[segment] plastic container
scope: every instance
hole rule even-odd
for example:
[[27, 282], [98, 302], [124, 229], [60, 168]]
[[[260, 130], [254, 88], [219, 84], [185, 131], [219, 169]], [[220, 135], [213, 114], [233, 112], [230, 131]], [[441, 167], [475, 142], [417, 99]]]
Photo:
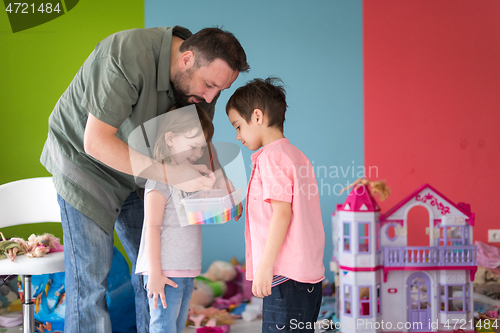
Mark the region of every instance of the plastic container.
[[[200, 191], [182, 199], [181, 202], [185, 209], [187, 220], [180, 220], [183, 225], [218, 224], [226, 223], [228, 221], [241, 214], [241, 199], [242, 189], [238, 189], [228, 195], [226, 189], [215, 189], [208, 191]], [[183, 224], [187, 221], [188, 224]]]

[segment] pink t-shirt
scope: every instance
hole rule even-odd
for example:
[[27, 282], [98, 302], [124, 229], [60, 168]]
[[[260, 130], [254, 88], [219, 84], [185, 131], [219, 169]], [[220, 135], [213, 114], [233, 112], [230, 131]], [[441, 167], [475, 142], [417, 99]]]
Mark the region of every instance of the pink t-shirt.
[[277, 200], [291, 203], [292, 212], [290, 225], [280, 251], [275, 262], [273, 275], [282, 275], [297, 281], [305, 283], [317, 283], [324, 279], [324, 270], [323, 259], [325, 239], [317, 184], [312, 165], [306, 156], [297, 148], [289, 143], [288, 139], [283, 138], [275, 141], [265, 146], [251, 156], [253, 167], [247, 193], [245, 232], [246, 250], [246, 280], [252, 280], [262, 256], [273, 211], [270, 200]]

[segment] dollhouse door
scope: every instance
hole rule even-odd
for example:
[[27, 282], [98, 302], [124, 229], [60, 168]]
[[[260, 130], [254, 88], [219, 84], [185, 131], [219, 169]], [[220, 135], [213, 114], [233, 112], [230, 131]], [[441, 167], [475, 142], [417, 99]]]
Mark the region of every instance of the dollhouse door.
[[407, 299], [408, 305], [408, 322], [411, 323], [411, 328], [408, 330], [412, 332], [425, 331], [429, 331], [428, 324], [431, 317], [431, 311], [430, 302], [431, 298], [430, 291], [430, 280], [428, 276], [423, 273], [414, 273], [407, 279], [408, 289], [408, 295]]

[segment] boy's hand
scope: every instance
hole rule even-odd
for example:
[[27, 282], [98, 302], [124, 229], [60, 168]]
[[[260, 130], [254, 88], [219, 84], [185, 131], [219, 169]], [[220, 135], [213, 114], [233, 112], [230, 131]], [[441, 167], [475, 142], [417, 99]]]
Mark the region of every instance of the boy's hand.
[[254, 296], [261, 298], [271, 295], [272, 291], [271, 292], [272, 287], [273, 273], [273, 267], [268, 267], [259, 265], [254, 278], [252, 285], [252, 292]]
[[163, 307], [163, 308], [167, 308], [165, 293], [165, 285], [169, 285], [177, 289], [177, 284], [162, 274], [156, 276], [149, 276], [146, 288], [147, 288], [148, 292], [148, 297], [153, 299], [153, 308], [157, 310], [158, 297], [160, 297]]

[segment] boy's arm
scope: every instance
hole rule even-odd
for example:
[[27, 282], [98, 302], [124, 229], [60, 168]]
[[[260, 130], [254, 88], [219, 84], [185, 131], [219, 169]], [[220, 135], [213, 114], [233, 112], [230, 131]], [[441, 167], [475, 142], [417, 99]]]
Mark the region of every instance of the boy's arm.
[[148, 293], [148, 297], [153, 297], [155, 310], [157, 307], [158, 297], [160, 297], [164, 309], [167, 307], [164, 290], [167, 283], [176, 289], [177, 285], [171, 280], [163, 275], [161, 264], [161, 230], [165, 206], [167, 202], [167, 198], [158, 191], [154, 190], [146, 194], [146, 203], [145, 238], [145, 249], [148, 271], [148, 280], [147, 285]]
[[269, 228], [266, 242], [262, 257], [254, 278], [252, 288], [252, 293], [257, 297], [264, 297], [270, 295], [273, 276], [273, 267], [286, 235], [291, 219], [291, 203], [275, 200], [271, 200], [273, 212]]

